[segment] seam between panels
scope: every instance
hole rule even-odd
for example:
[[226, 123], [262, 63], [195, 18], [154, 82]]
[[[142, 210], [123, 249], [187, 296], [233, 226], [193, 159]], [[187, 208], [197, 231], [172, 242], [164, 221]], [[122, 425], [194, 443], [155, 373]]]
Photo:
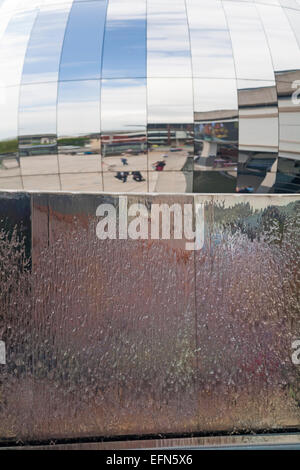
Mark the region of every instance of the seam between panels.
[[240, 157], [239, 159], [240, 149], [240, 138], [239, 140], [240, 134], [240, 103], [239, 99], [238, 82], [238, 76], [237, 72], [236, 61], [234, 53], [233, 43], [232, 39], [231, 32], [227, 15], [226, 10], [225, 11], [223, 0], [220, 0], [220, 4], [223, 12], [224, 13], [224, 17], [227, 28], [228, 34], [230, 40], [232, 55], [233, 64], [235, 73], [235, 78], [234, 78], [236, 85], [237, 106], [238, 126], [238, 160], [237, 164], [236, 185], [236, 190], [238, 186], [239, 168], [239, 163]]
[[[194, 284], [194, 313], [195, 343], [195, 362], [196, 368], [195, 381], [194, 388], [195, 395], [197, 398], [197, 378], [199, 369], [198, 348], [198, 325], [197, 302], [197, 271], [196, 254], [196, 250], [193, 250], [193, 254]], [[192, 181], [192, 192], [194, 192], [194, 167], [195, 145], [195, 97], [194, 88], [193, 57], [192, 52], [191, 33], [188, 13], [187, 2], [188, 1], [184, 0], [184, 3], [186, 15], [186, 19], [188, 31], [190, 53], [191, 75], [192, 88], [193, 110], [193, 158]], [[195, 203], [195, 199], [198, 195], [193, 194], [193, 214], [195, 214], [196, 205]], [[196, 420], [198, 428], [200, 427], [199, 414], [197, 412], [197, 416]], [[198, 403], [196, 400], [196, 408], [198, 412], [198, 404]]]
[[192, 47], [191, 36], [189, 20], [188, 14], [187, 1], [183, 0], [185, 9], [186, 17], [186, 22], [188, 34], [189, 42], [190, 59], [191, 73], [192, 96], [192, 104], [193, 110], [192, 108], [193, 118], [193, 158], [192, 177], [192, 193], [194, 190], [194, 167], [195, 145], [195, 102], [194, 83], [193, 64]]
[[145, 0], [145, 78], [146, 100], [146, 140], [147, 162], [147, 192], [149, 195], [150, 189], [150, 180], [149, 157], [149, 152], [148, 129], [148, 76], [148, 0]]
[[104, 23], [103, 28], [102, 44], [100, 62], [100, 69], [99, 92], [99, 128], [100, 134], [99, 132], [100, 146], [100, 164], [101, 170], [102, 188], [103, 193], [104, 191], [104, 178], [103, 165], [102, 142], [102, 89], [103, 73], [104, 51], [106, 33], [107, 19], [108, 10], [109, 4], [109, 0], [106, 0], [106, 6]]
[[[40, 7], [41, 6], [37, 7], [33, 10], [36, 14], [36, 15], [32, 24], [29, 35], [25, 53], [24, 56], [23, 63], [19, 85], [18, 96], [18, 102], [17, 106], [18, 110], [17, 115], [17, 129], [18, 151], [18, 155], [20, 167], [20, 173], [23, 190], [25, 190], [23, 176], [21, 167], [20, 146], [20, 140], [19, 142], [20, 134], [20, 122], [21, 96], [21, 92], [23, 84], [22, 83], [23, 79], [24, 69], [26, 59], [28, 51], [30, 40], [32, 36], [33, 31], [38, 19], [40, 11]], [[12, 19], [14, 15], [10, 18]]]
[[[262, 16], [260, 12], [257, 4], [255, 2], [255, 8], [257, 12], [266, 40], [266, 43], [269, 51], [270, 57], [271, 62], [273, 67], [273, 73], [274, 77], [276, 94], [277, 98], [277, 109], [278, 115], [277, 119], [278, 123], [278, 142], [277, 161], [276, 174], [276, 178], [277, 180], [278, 166], [279, 161], [280, 145], [280, 117], [279, 104], [278, 91], [276, 75], [275, 69], [272, 52], [269, 41], [266, 29], [263, 20]], [[282, 9], [283, 9], [282, 5], [276, 5], [278, 6]], [[271, 6], [273, 5], [268, 5]], [[273, 189], [274, 191], [274, 186]]]
[[58, 174], [60, 189], [61, 192], [62, 190], [61, 175], [59, 158], [58, 141], [58, 109], [59, 95], [60, 73], [64, 48], [66, 36], [70, 20], [71, 12], [74, 4], [74, 0], [72, 0], [69, 11], [67, 20], [65, 25], [65, 29], [63, 37], [61, 49], [60, 54], [58, 69], [57, 79], [56, 84], [57, 82], [56, 106], [56, 138], [57, 156]]

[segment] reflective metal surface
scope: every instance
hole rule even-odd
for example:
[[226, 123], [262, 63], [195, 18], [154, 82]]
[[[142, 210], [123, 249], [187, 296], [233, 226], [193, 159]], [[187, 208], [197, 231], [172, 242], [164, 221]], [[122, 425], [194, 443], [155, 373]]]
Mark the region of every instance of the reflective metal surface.
[[[113, 191], [122, 186], [128, 192], [158, 190], [166, 193], [177, 184], [164, 175], [168, 172], [181, 173], [191, 173], [185, 191], [227, 192], [230, 187], [233, 192], [274, 193], [278, 169], [278, 158], [300, 159], [300, 5], [298, 0], [200, 0], [4, 0], [0, 5], [0, 114], [5, 117], [0, 124], [0, 153], [6, 160], [0, 167], [0, 188], [23, 188], [23, 176], [49, 175], [59, 182], [58, 189], [64, 190], [65, 175], [69, 175], [67, 189], [80, 190], [74, 174], [100, 174], [96, 184], [87, 178], [83, 186], [101, 192], [105, 184]], [[75, 150], [65, 139], [66, 135], [71, 138], [85, 138], [85, 143]], [[119, 173], [128, 171], [135, 184], [130, 188]], [[16, 162], [7, 171], [7, 156]], [[23, 159], [35, 156], [44, 156], [31, 162]], [[37, 178], [37, 189], [45, 189]], [[19, 98], [16, 88], [21, 85]], [[57, 135], [61, 142], [57, 149]], [[176, 188], [184, 189], [183, 183]]]

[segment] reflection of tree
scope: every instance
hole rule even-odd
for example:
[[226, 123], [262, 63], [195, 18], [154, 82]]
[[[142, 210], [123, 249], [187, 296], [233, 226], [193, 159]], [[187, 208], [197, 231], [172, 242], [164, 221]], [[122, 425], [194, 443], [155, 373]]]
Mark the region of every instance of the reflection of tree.
[[69, 138], [64, 138], [58, 139], [58, 145], [63, 146], [79, 146], [83, 147], [84, 146], [88, 143], [90, 142], [90, 138], [86, 137], [67, 137]]
[[13, 153], [17, 151], [18, 147], [18, 140], [16, 139], [10, 139], [12, 140], [8, 140], [0, 142], [0, 154], [11, 153]]

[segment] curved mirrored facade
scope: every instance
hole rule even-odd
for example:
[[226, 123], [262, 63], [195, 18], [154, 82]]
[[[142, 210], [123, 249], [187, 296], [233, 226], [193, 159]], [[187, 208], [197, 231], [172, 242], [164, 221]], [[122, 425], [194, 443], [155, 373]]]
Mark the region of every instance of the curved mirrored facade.
[[300, 193], [300, 0], [17, 0], [1, 0], [0, 8], [0, 189], [95, 192], [182, 193]]

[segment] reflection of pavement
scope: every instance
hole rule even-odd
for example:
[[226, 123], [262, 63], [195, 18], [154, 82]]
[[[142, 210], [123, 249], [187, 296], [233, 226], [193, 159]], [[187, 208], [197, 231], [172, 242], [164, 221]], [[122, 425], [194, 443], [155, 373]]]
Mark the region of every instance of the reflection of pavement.
[[[153, 171], [153, 164], [159, 161], [164, 161], [166, 164], [164, 171], [180, 171], [186, 163], [188, 155], [185, 150], [178, 152], [165, 152], [161, 149], [158, 151], [149, 151], [148, 155], [149, 165], [149, 171]], [[162, 156], [167, 153], [168, 157], [166, 159]]]
[[104, 191], [113, 192], [148, 192], [147, 174], [145, 171], [143, 175], [146, 180], [147, 181], [137, 182], [133, 180], [132, 175], [129, 175], [125, 183], [119, 179], [115, 178], [115, 172], [109, 172], [107, 173], [103, 173], [103, 181]]
[[[119, 171], [147, 171], [147, 155], [142, 154], [136, 156], [132, 155], [132, 156], [128, 155], [120, 156], [102, 157], [102, 167], [104, 172]], [[126, 158], [128, 165], [123, 165], [120, 158]]]
[[[165, 192], [184, 193], [188, 190], [187, 186], [187, 182], [185, 174], [181, 172], [167, 172], [163, 171], [161, 172], [149, 172], [149, 192], [159, 192], [163, 193]], [[190, 173], [192, 177], [192, 172], [190, 172]]]

